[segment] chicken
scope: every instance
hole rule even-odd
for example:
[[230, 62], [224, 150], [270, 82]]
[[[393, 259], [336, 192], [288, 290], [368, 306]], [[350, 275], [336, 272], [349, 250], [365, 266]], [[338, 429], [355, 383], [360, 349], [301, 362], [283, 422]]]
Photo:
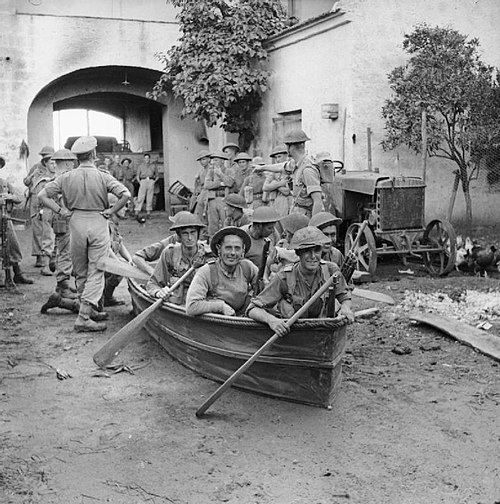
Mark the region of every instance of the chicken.
[[484, 248], [480, 246], [476, 243], [474, 243], [470, 252], [468, 259], [468, 263], [470, 268], [474, 270], [474, 273], [479, 276], [483, 276], [487, 279], [487, 270], [489, 267], [494, 265], [497, 258], [496, 254], [497, 250], [495, 246], [491, 246], [488, 248]]
[[[469, 250], [465, 248], [466, 242], [468, 246], [469, 243], [463, 239], [462, 235], [458, 235], [456, 239], [456, 252], [455, 267], [457, 271], [462, 271], [468, 269], [468, 264]], [[472, 248], [472, 243], [471, 241], [470, 248]], [[467, 240], [471, 240], [468, 237]]]

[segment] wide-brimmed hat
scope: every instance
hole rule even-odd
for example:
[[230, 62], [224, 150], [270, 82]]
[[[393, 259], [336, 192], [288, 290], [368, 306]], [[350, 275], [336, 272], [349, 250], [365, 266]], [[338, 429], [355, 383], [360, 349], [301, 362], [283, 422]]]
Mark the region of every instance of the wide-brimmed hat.
[[196, 160], [197, 161], [205, 157], [210, 157], [211, 155], [211, 153], [207, 150], [200, 150], [197, 155]]
[[252, 214], [250, 218], [252, 223], [269, 223], [276, 222], [280, 220], [280, 216], [279, 215], [274, 208], [266, 206], [261, 206], [256, 208]]
[[173, 217], [169, 217], [173, 224], [170, 228], [171, 231], [190, 227], [204, 228], [206, 224], [203, 224], [198, 216], [187, 211], [180, 211]]
[[242, 160], [247, 161], [251, 161], [252, 159], [250, 155], [245, 152], [240, 152], [234, 157], [233, 161], [236, 162]]
[[282, 217], [279, 221], [285, 231], [289, 232], [293, 234], [298, 231], [298, 230], [308, 226], [309, 222], [309, 218], [305, 215], [300, 213], [292, 213]]
[[311, 226], [307, 226], [297, 231], [292, 238], [290, 242], [289, 248], [295, 250], [299, 250], [325, 245], [330, 243], [330, 239], [316, 227]]
[[286, 144], [290, 144], [303, 143], [310, 140], [310, 139], [303, 130], [298, 129], [296, 130], [292, 130], [285, 134], [283, 141]]
[[225, 236], [231, 235], [235, 235], [240, 237], [243, 241], [245, 251], [249, 250], [251, 246], [251, 239], [249, 235], [242, 229], [234, 226], [227, 226], [217, 231], [212, 238], [210, 244], [210, 248], [216, 257], [218, 253], [217, 247]]
[[82, 136], [77, 139], [72, 145], [71, 150], [74, 154], [84, 154], [93, 151], [97, 146], [97, 139], [92, 136]]
[[309, 222], [309, 226], [314, 226], [321, 230], [323, 228], [333, 225], [337, 225], [343, 222], [341, 218], [337, 217], [329, 212], [319, 212], [312, 216]]
[[246, 203], [245, 198], [237, 193], [230, 193], [224, 198], [223, 202], [228, 205], [237, 208], [243, 209], [247, 208], [247, 204]]
[[131, 163], [132, 165], [132, 159], [127, 157], [123, 158], [120, 162], [120, 164], [122, 164], [126, 161], [128, 161], [130, 165]]

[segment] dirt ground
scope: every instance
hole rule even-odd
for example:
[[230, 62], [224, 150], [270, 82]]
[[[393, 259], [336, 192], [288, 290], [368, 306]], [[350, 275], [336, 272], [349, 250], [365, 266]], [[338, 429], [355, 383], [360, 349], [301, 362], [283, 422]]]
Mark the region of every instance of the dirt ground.
[[[87, 504], [103, 502], [123, 504], [154, 503], [199, 504], [222, 502], [252, 504], [407, 504], [500, 504], [500, 366], [495, 360], [423, 326], [411, 324], [396, 308], [381, 304], [379, 316], [350, 325], [341, 391], [331, 411], [279, 401], [231, 389], [214, 404], [205, 418], [197, 419], [193, 413], [218, 386], [176, 363], [153, 342], [140, 335], [117, 359], [135, 370], [134, 374], [124, 371], [106, 377], [93, 365], [92, 354], [115, 332], [131, 319], [127, 285], [121, 285], [116, 295], [127, 300], [127, 305], [110, 309], [109, 329], [103, 334], [76, 334], [72, 330], [75, 315], [62, 313], [41, 316], [39, 309], [55, 285], [54, 277], [42, 277], [27, 253], [23, 269], [36, 280], [34, 286], [21, 286], [19, 295], [0, 290], [0, 503]], [[377, 281], [366, 286], [401, 300], [406, 289], [426, 291], [469, 288], [485, 291], [498, 288], [498, 274], [486, 280], [456, 273], [445, 279], [430, 279], [419, 263], [410, 264], [416, 275], [399, 274], [400, 264], [381, 264]], [[166, 216], [157, 214], [146, 225], [124, 220], [121, 227], [127, 246], [132, 252], [166, 234]], [[30, 230], [19, 232], [25, 251], [30, 251]], [[367, 308], [376, 304], [355, 298], [355, 309]], [[55, 369], [71, 374], [71, 378], [58, 380]], [[497, 324], [490, 332], [500, 334]]]

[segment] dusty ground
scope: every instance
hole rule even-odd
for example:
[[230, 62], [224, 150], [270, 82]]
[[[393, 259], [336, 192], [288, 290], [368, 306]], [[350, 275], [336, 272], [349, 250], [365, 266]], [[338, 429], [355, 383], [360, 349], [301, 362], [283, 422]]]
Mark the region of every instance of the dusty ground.
[[[177, 503], [320, 504], [349, 503], [376, 504], [435, 503], [492, 504], [500, 502], [499, 454], [500, 450], [500, 368], [497, 362], [432, 330], [411, 324], [388, 306], [381, 307], [381, 316], [351, 325], [341, 391], [332, 411], [287, 403], [231, 389], [214, 404], [206, 418], [198, 420], [193, 413], [218, 386], [181, 366], [148, 340], [140, 337], [118, 359], [136, 370], [134, 375], [124, 371], [108, 377], [98, 376], [91, 357], [104, 341], [130, 320], [130, 304], [125, 285], [117, 293], [128, 301], [128, 306], [111, 309], [111, 320], [106, 334], [82, 335], [72, 333], [73, 314], [40, 315], [39, 310], [55, 284], [54, 278], [42, 278], [27, 255], [24, 269], [37, 280], [33, 287], [22, 287], [17, 295], [0, 292], [0, 406], [0, 503]], [[380, 265], [378, 282], [368, 286], [401, 300], [405, 289], [432, 291], [466, 287], [484, 290], [498, 287], [498, 277], [486, 280], [455, 274], [446, 279], [430, 279], [418, 263], [410, 265], [417, 275], [410, 277], [396, 273], [401, 266]], [[121, 226], [127, 244], [132, 252], [165, 233], [165, 217], [157, 215], [144, 226], [128, 221]], [[58, 380], [54, 368], [68, 372], [72, 378]], [[20, 233], [23, 244], [29, 251], [29, 231]], [[411, 353], [400, 355], [391, 350], [406, 346]], [[374, 305], [357, 299], [356, 310]]]

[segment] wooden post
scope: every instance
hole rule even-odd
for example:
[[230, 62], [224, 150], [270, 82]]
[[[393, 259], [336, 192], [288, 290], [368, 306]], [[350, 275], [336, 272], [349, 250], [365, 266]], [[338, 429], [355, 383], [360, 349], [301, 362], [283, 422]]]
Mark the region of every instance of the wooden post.
[[427, 130], [426, 126], [427, 120], [426, 110], [425, 107], [422, 111], [421, 124], [422, 148], [422, 176], [424, 184], [426, 184], [426, 170], [427, 148]]
[[368, 127], [367, 130], [367, 141], [368, 161], [368, 171], [372, 171], [372, 155], [371, 140], [371, 136], [372, 132], [370, 127]]

